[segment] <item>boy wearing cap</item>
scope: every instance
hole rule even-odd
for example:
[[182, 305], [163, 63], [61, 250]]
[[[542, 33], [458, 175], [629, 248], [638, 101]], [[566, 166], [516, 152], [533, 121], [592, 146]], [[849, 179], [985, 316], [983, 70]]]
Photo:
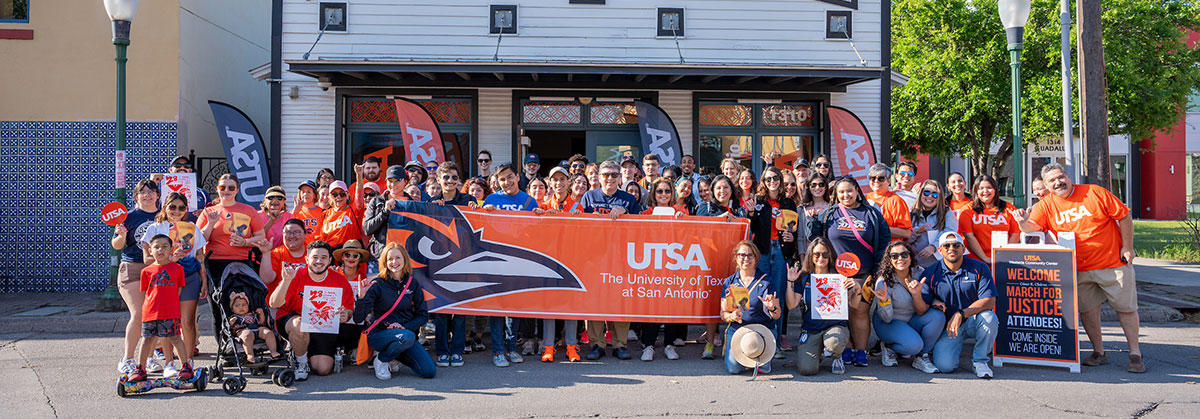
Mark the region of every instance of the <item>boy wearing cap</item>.
[[935, 300], [943, 303], [947, 319], [946, 327], [934, 345], [932, 352], [933, 362], [940, 372], [949, 373], [957, 369], [965, 338], [975, 338], [972, 357], [972, 362], [976, 377], [990, 379], [994, 375], [989, 366], [990, 354], [998, 330], [998, 319], [994, 312], [996, 293], [990, 267], [982, 262], [964, 256], [963, 238], [956, 232], [948, 231], [939, 236], [938, 248], [944, 259], [925, 269], [920, 278], [922, 284], [922, 297], [927, 304], [934, 304]]
[[[180, 155], [174, 158], [171, 165], [168, 169], [168, 173], [194, 173], [194, 164], [188, 156]], [[196, 191], [197, 209], [189, 219], [194, 220], [200, 213], [211, 201], [209, 194], [203, 187], [198, 187]]]
[[302, 221], [304, 225], [304, 231], [306, 238], [306, 244], [316, 239], [317, 233], [324, 218], [324, 209], [319, 205], [317, 200], [318, 194], [318, 186], [314, 181], [308, 180], [298, 186], [295, 198], [295, 208], [293, 212], [293, 217]]
[[540, 157], [536, 154], [530, 153], [525, 158], [523, 164], [523, 172], [520, 177], [519, 184], [519, 188], [523, 191], [527, 190], [529, 181], [539, 177], [538, 172], [540, 169]]

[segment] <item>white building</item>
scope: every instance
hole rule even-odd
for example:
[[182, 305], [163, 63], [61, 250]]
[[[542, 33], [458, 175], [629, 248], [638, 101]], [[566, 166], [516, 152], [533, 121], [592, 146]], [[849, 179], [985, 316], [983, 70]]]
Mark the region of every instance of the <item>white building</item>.
[[382, 155], [390, 165], [408, 160], [399, 146], [389, 155], [385, 148], [401, 142], [390, 97], [402, 96], [422, 102], [438, 121], [446, 141], [448, 158], [474, 171], [475, 152], [490, 150], [496, 162], [517, 161], [527, 151], [542, 155], [542, 172], [577, 152], [594, 161], [610, 157], [614, 149], [641, 155], [633, 99], [658, 104], [676, 122], [685, 152], [696, 156], [700, 167], [714, 170], [722, 157], [739, 153], [759, 170], [763, 150], [802, 151], [807, 158], [830, 150], [825, 108], [832, 105], [848, 108], [864, 120], [882, 160], [889, 150], [890, 86], [890, 64], [889, 3], [870, 0], [450, 0], [435, 2], [388, 0], [329, 2], [285, 0], [274, 11], [273, 65], [258, 74], [273, 81], [271, 150], [281, 150], [281, 183], [291, 188], [329, 166], [344, 180], [351, 166], [369, 154]]

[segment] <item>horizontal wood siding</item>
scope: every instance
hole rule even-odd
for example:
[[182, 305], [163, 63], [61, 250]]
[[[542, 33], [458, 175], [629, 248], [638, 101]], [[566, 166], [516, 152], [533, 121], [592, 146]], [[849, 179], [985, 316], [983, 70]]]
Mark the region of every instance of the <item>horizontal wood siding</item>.
[[487, 149], [492, 153], [493, 163], [493, 168], [502, 163], [513, 161], [512, 152], [513, 137], [512, 132], [513, 123], [512, 114], [512, 89], [496, 89], [479, 89], [478, 121], [479, 137], [479, 149]]
[[659, 96], [659, 105], [667, 114], [672, 120], [676, 127], [685, 154], [692, 154], [692, 135], [693, 130], [692, 121], [693, 118], [692, 113], [693, 108], [691, 91], [680, 91], [672, 90], [670, 91], [660, 91]]
[[[314, 180], [318, 170], [325, 167], [334, 168], [335, 152], [335, 89], [323, 91], [312, 82], [282, 82], [281, 125], [281, 184], [288, 194], [294, 194], [297, 185], [306, 180]], [[291, 86], [297, 86], [299, 90], [299, 98], [292, 99], [287, 96]], [[336, 173], [337, 178], [346, 180], [346, 173]], [[300, 78], [292, 75], [284, 78]]]
[[[880, 138], [880, 87], [878, 79], [848, 86], [846, 93], [831, 93], [831, 105], [838, 106], [848, 109], [860, 118], [868, 130], [877, 155], [877, 161], [883, 159], [879, 154], [881, 149]], [[835, 169], [838, 163], [836, 156], [831, 156]]]

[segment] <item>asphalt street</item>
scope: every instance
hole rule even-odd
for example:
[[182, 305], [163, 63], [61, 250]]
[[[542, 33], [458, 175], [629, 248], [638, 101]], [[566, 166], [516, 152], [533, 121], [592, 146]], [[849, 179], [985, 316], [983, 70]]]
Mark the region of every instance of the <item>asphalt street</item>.
[[[798, 417], [839, 417], [887, 414], [903, 417], [963, 417], [975, 412], [990, 417], [1200, 417], [1200, 330], [1193, 322], [1143, 324], [1142, 343], [1149, 371], [1139, 375], [1126, 373], [1126, 347], [1115, 324], [1106, 324], [1105, 337], [1111, 363], [1072, 374], [1061, 368], [1010, 366], [995, 368], [996, 379], [982, 380], [963, 370], [950, 374], [926, 375], [909, 367], [907, 360], [892, 368], [881, 367], [875, 357], [868, 368], [850, 367], [844, 376], [830, 375], [826, 360], [819, 376], [801, 377], [789, 366], [796, 353], [788, 352], [789, 360], [774, 362], [774, 373], [749, 381], [749, 375], [726, 375], [719, 360], [699, 360], [700, 345], [690, 344], [679, 350], [684, 359], [671, 362], [660, 357], [653, 362], [626, 361], [607, 357], [598, 362], [544, 364], [529, 356], [525, 363], [502, 369], [492, 366], [487, 354], [469, 354], [464, 368], [440, 368], [435, 379], [421, 379], [402, 371], [389, 381], [380, 381], [365, 367], [351, 367], [339, 374], [312, 378], [291, 388], [276, 387], [267, 377], [250, 377], [244, 393], [229, 397], [215, 384], [202, 393], [160, 389], [122, 399], [116, 393], [119, 334], [12, 333], [0, 335], [0, 405], [4, 417], [21, 418], [62, 417], [143, 417], [202, 411], [202, 416], [263, 417], [347, 417], [398, 416], [471, 418], [693, 416]], [[210, 334], [202, 340], [202, 351], [211, 354], [215, 346]], [[212, 355], [201, 355], [199, 364], [212, 365]]]

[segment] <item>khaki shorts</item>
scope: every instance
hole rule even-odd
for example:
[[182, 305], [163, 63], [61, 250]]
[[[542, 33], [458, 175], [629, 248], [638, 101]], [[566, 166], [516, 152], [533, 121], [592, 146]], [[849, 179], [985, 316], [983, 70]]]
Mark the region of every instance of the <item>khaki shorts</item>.
[[141, 272], [146, 266], [145, 264], [133, 262], [127, 262], [123, 261], [119, 264], [117, 276], [118, 284], [123, 287], [134, 284], [134, 288], [140, 288]]
[[1088, 312], [1099, 307], [1106, 300], [1112, 308], [1119, 313], [1135, 312], [1138, 306], [1135, 273], [1132, 265], [1127, 264], [1119, 267], [1078, 272], [1078, 302], [1080, 312]]

